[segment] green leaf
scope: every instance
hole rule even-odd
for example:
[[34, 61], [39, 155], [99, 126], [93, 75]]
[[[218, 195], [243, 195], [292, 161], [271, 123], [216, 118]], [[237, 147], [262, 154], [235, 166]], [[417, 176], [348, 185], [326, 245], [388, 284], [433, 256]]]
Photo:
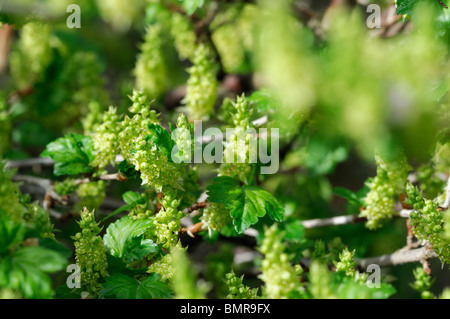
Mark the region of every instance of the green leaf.
[[54, 239], [50, 238], [40, 238], [39, 241], [39, 246], [53, 251], [58, 253], [65, 258], [68, 259], [72, 256], [72, 251], [68, 248], [59, 242]]
[[223, 203], [228, 210], [229, 208], [233, 224], [238, 233], [242, 233], [250, 226], [257, 223], [259, 218], [265, 216], [267, 212], [271, 218], [277, 221], [281, 221], [283, 217], [284, 208], [272, 194], [258, 187], [245, 185], [240, 187], [239, 182], [230, 177], [224, 176], [214, 178], [214, 183], [207, 187], [209, 202]]
[[230, 201], [230, 197], [228, 194], [231, 190], [239, 186], [239, 182], [233, 178], [228, 176], [222, 176], [213, 178], [213, 183], [206, 187], [209, 201], [218, 203], [225, 204]]
[[140, 173], [136, 170], [134, 165], [129, 163], [125, 160], [124, 160], [120, 162], [117, 167], [120, 174], [128, 178], [134, 178], [138, 176], [139, 174]]
[[4, 255], [4, 254], [8, 253], [10, 247], [17, 243], [21, 242], [23, 240], [26, 228], [24, 224], [20, 223], [14, 223], [4, 211], [0, 209], [0, 256]]
[[419, 0], [397, 0], [397, 13], [398, 15], [402, 15], [406, 14], [410, 15], [412, 14], [417, 3], [421, 1]]
[[116, 257], [123, 258], [127, 263], [141, 259], [149, 253], [157, 251], [157, 246], [150, 240], [144, 240], [143, 237], [144, 232], [152, 225], [152, 220], [134, 220], [128, 215], [109, 225], [103, 239], [106, 247], [110, 252], [111, 255]]
[[336, 287], [333, 288], [337, 295], [338, 299], [387, 299], [396, 292], [395, 288], [391, 284], [381, 283], [379, 288], [375, 287], [370, 288], [369, 286], [364, 283], [360, 283], [349, 277], [337, 273], [333, 273], [333, 279], [335, 282]]
[[160, 276], [156, 274], [152, 274], [142, 281], [133, 278], [122, 274], [116, 274], [106, 278], [106, 282], [103, 284], [103, 288], [100, 292], [100, 298], [107, 296], [114, 296], [119, 299], [155, 299], [170, 298], [172, 295], [168, 285], [160, 280]]
[[74, 133], [70, 133], [65, 136], [58, 139], [48, 144], [45, 150], [40, 156], [49, 157], [55, 161], [54, 169], [54, 173], [56, 176], [65, 175], [71, 175], [92, 172], [94, 168], [89, 165], [94, 160], [94, 151], [92, 139], [88, 137]]
[[27, 247], [19, 249], [12, 255], [5, 257], [0, 263], [0, 286], [12, 289], [19, 289], [25, 298], [49, 298], [52, 294], [52, 287], [50, 277], [45, 273], [51, 273], [63, 269], [66, 264], [66, 260], [63, 256], [56, 252], [42, 247], [37, 246], [35, 247]]
[[268, 112], [275, 109], [276, 103], [276, 102], [273, 96], [269, 91], [265, 90], [258, 90], [254, 92], [248, 97], [248, 101], [255, 103], [257, 108], [259, 112]]
[[347, 200], [351, 203], [359, 207], [365, 206], [364, 205], [364, 203], [363, 203], [361, 198], [355, 193], [347, 189], [341, 187], [337, 187], [333, 189], [333, 193]]
[[163, 153], [170, 161], [171, 159], [171, 154], [172, 150], [175, 145], [175, 141], [171, 140], [171, 135], [163, 128], [160, 125], [156, 124], [149, 124], [148, 127], [152, 134], [147, 136], [146, 138], [147, 140], [151, 139], [156, 145], [157, 149]]
[[145, 203], [145, 199], [142, 197], [140, 193], [132, 191], [128, 191], [123, 194], [123, 199], [125, 202], [126, 203], [131, 206], [135, 206], [139, 204], [143, 204]]
[[287, 220], [282, 224], [280, 224], [280, 228], [285, 231], [285, 235], [284, 239], [288, 241], [303, 241], [305, 240], [304, 235], [304, 229], [305, 229], [301, 221], [297, 219], [292, 218], [288, 220]]
[[182, 4], [185, 10], [188, 15], [192, 15], [197, 9], [202, 7], [204, 5], [205, 1], [206, 0], [181, 0], [182, 2]]

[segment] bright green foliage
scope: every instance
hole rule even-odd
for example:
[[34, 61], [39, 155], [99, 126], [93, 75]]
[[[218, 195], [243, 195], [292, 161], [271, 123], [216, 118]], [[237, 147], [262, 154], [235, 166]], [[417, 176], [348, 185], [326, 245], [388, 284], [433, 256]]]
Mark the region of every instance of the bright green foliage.
[[411, 206], [413, 210], [410, 215], [411, 224], [414, 235], [417, 239], [427, 241], [430, 243], [442, 263], [450, 263], [450, 238], [446, 237], [444, 229], [447, 227], [444, 222], [443, 212], [438, 208], [436, 203], [431, 200], [423, 198], [416, 187], [408, 184], [406, 189], [408, 198], [405, 202]]
[[181, 0], [182, 4], [188, 15], [192, 15], [196, 10], [200, 8], [205, 4], [205, 0]]
[[[432, 248], [444, 266], [450, 262], [450, 212], [446, 184], [450, 171], [449, 55], [450, 51], [450, 0], [396, 0], [397, 12], [404, 18], [387, 24], [383, 13], [381, 29], [370, 30], [364, 5], [328, 6], [330, 1], [117, 0], [78, 0], [82, 13], [82, 29], [69, 29], [65, 24], [67, 0], [45, 0], [36, 4], [21, 0], [20, 10], [10, 10], [16, 3], [0, 8], [1, 53], [0, 60], [0, 154], [18, 173], [0, 168], [0, 298], [207, 298], [298, 298], [373, 299], [408, 296], [411, 277], [401, 266], [382, 268], [380, 288], [369, 286], [369, 277], [356, 261], [396, 252], [410, 237], [402, 217], [410, 211], [411, 231], [421, 248], [401, 250], [406, 255]], [[433, 282], [426, 268], [416, 268], [412, 287], [424, 298], [449, 298], [449, 290]], [[262, 174], [261, 146], [269, 145], [281, 168], [274, 174]], [[80, 267], [82, 289], [67, 288], [64, 267], [74, 259]], [[193, 162], [194, 152], [210, 150], [223, 145], [222, 163]], [[201, 126], [203, 130], [215, 128], [233, 129], [212, 145], [192, 133]], [[75, 255], [55, 239], [67, 240], [77, 223], [72, 214], [81, 209], [80, 231], [74, 236]], [[372, 0], [386, 9], [394, 7], [391, 0]], [[449, 269], [444, 268], [432, 276], [444, 280]], [[93, 209], [107, 228], [104, 233], [95, 220]], [[55, 163], [32, 159], [41, 152]], [[331, 217], [338, 225], [325, 227]], [[374, 154], [377, 172], [372, 175]]]
[[258, 219], [264, 216], [268, 213], [270, 217], [276, 221], [281, 221], [283, 217], [283, 213], [284, 209], [275, 197], [268, 192], [258, 187], [245, 185], [241, 187], [238, 181], [228, 176], [223, 176], [214, 178], [214, 183], [207, 187], [209, 199], [210, 202], [224, 204], [226, 208], [230, 210], [230, 213], [235, 230], [239, 233], [243, 232], [252, 225], [258, 222]]
[[212, 54], [206, 45], [202, 44], [197, 47], [192, 61], [193, 65], [188, 70], [190, 76], [187, 82], [187, 90], [186, 95], [182, 101], [187, 109], [191, 120], [203, 120], [208, 119], [213, 109], [217, 96], [217, 91], [218, 83], [216, 77], [217, 71], [217, 67], [213, 59]]
[[404, 157], [388, 161], [379, 156], [375, 157], [377, 164], [377, 176], [368, 180], [367, 186], [371, 189], [364, 199], [365, 208], [360, 215], [368, 219], [366, 226], [370, 229], [375, 229], [381, 227], [383, 220], [393, 217], [396, 199], [395, 196], [398, 196], [403, 190], [405, 185], [409, 167]]
[[427, 275], [423, 267], [418, 267], [413, 270], [415, 281], [412, 285], [413, 288], [421, 294], [421, 298], [424, 299], [430, 299], [434, 298], [433, 294], [429, 291], [433, 283], [433, 281], [430, 275]]
[[230, 292], [227, 296], [228, 299], [257, 299], [257, 288], [252, 289], [244, 285], [242, 281], [244, 276], [239, 277], [238, 278], [234, 272], [226, 273], [225, 279], [226, 277], [226, 283]]
[[141, 48], [141, 52], [137, 59], [136, 66], [134, 71], [136, 78], [136, 87], [143, 89], [146, 94], [153, 98], [158, 98], [165, 91], [167, 79], [166, 76], [166, 68], [164, 60], [164, 55], [162, 50], [161, 35], [161, 27], [158, 25], [153, 25], [148, 27], [147, 26], [144, 42]]
[[93, 168], [89, 165], [94, 159], [94, 155], [92, 139], [88, 137], [74, 133], [70, 133], [65, 136], [58, 139], [48, 144], [45, 151], [40, 155], [44, 157], [47, 156], [55, 161], [54, 169], [54, 173], [56, 176], [69, 174], [69, 175], [92, 172]]
[[99, 234], [101, 230], [95, 220], [94, 211], [90, 212], [85, 208], [81, 213], [81, 220], [78, 222], [82, 231], [74, 235], [75, 245], [75, 249], [77, 265], [80, 267], [82, 288], [95, 296], [99, 293], [101, 287], [100, 278], [108, 276], [106, 255], [102, 237]]
[[147, 219], [133, 220], [130, 216], [125, 216], [109, 226], [103, 238], [104, 244], [112, 256], [123, 258], [125, 262], [129, 263], [135, 260], [140, 260], [149, 254], [158, 250], [158, 247], [149, 239], [144, 239], [144, 233], [152, 224], [151, 220]]
[[156, 274], [152, 274], [140, 280], [123, 274], [118, 273], [118, 274], [113, 275], [106, 278], [106, 282], [101, 286], [103, 287], [100, 293], [100, 298], [107, 296], [113, 296], [119, 299], [152, 299], [171, 298], [171, 292], [167, 284], [159, 280], [160, 276]]
[[301, 266], [299, 265], [294, 266], [290, 264], [289, 257], [285, 252], [285, 248], [282, 242], [283, 235], [278, 231], [276, 223], [274, 225], [266, 229], [264, 235], [264, 239], [259, 250], [264, 255], [264, 259], [262, 263], [260, 279], [264, 281], [265, 285], [263, 289], [263, 296], [272, 299], [298, 298], [303, 297], [304, 289], [299, 280], [299, 275], [301, 272]]
[[40, 246], [25, 246], [24, 244], [26, 229], [27, 227], [25, 223], [14, 221], [4, 210], [0, 210], [0, 287], [3, 292], [4, 288], [14, 294], [20, 295], [26, 298], [50, 298], [52, 294], [52, 283], [48, 273], [53, 273], [63, 269], [67, 262], [63, 256], [57, 252]]
[[66, 259], [56, 252], [38, 246], [36, 247], [26, 247], [18, 249], [14, 253], [3, 258], [0, 263], [0, 286], [12, 289], [18, 289], [25, 298], [47, 298], [51, 297], [52, 291], [51, 281], [47, 273], [52, 273], [61, 270], [66, 264]]

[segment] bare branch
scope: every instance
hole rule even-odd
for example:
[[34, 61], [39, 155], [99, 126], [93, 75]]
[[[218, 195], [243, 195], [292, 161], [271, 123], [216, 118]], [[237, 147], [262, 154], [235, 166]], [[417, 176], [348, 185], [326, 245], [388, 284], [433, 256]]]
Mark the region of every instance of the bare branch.
[[375, 264], [381, 267], [386, 267], [409, 263], [414, 262], [421, 262], [428, 259], [438, 257], [429, 244], [426, 244], [425, 246], [415, 249], [410, 249], [407, 247], [398, 250], [392, 254], [390, 254], [374, 257], [367, 258], [359, 260], [358, 267], [364, 270], [371, 264]]
[[10, 160], [6, 162], [5, 167], [6, 168], [19, 168], [23, 167], [44, 166], [52, 166], [55, 162], [49, 158], [42, 158], [38, 157], [40, 158], [33, 158], [18, 160]]

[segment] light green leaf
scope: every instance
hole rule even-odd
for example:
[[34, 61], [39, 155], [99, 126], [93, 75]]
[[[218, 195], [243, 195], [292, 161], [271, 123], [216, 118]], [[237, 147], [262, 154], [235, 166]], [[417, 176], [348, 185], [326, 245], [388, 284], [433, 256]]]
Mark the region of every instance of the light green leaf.
[[143, 204], [145, 203], [145, 199], [142, 197], [140, 193], [132, 191], [128, 191], [123, 194], [123, 200], [129, 205], [134, 206], [139, 204]]
[[157, 246], [150, 240], [143, 240], [143, 234], [152, 224], [152, 220], [133, 220], [129, 215], [123, 217], [114, 223], [109, 225], [103, 239], [106, 247], [110, 252], [111, 255], [117, 257], [125, 259], [126, 262], [130, 262], [137, 259], [142, 259], [143, 257], [151, 252], [157, 251]]
[[182, 4], [185, 10], [188, 15], [192, 15], [197, 9], [202, 7], [204, 5], [205, 1], [206, 0], [181, 0], [182, 2]]
[[56, 252], [42, 247], [37, 246], [35, 247], [26, 247], [18, 250], [12, 255], [5, 257], [0, 263], [0, 286], [12, 289], [19, 289], [25, 298], [50, 298], [52, 294], [52, 289], [50, 277], [45, 273], [52, 273], [63, 269], [66, 264], [66, 260], [63, 256]]
[[55, 161], [54, 169], [54, 173], [56, 176], [65, 175], [71, 175], [92, 172], [94, 168], [89, 165], [94, 160], [94, 149], [92, 139], [88, 137], [74, 133], [70, 133], [65, 136], [58, 139], [48, 144], [45, 150], [40, 156], [49, 157]]
[[259, 218], [265, 216], [267, 212], [271, 218], [280, 222], [283, 218], [284, 208], [272, 194], [258, 187], [252, 186], [240, 186], [238, 181], [230, 177], [222, 176], [214, 179], [214, 183], [207, 187], [208, 201], [224, 204], [226, 208], [230, 210], [233, 224], [238, 233], [242, 233], [250, 226], [257, 223]]

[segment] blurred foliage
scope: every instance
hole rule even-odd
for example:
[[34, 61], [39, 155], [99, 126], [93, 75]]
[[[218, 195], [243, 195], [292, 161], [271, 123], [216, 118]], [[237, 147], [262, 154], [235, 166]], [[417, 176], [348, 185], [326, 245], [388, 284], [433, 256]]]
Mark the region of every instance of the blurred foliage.
[[[407, 230], [403, 219], [395, 218], [400, 206], [417, 210], [411, 216], [414, 237], [431, 244], [442, 262], [448, 262], [449, 213], [440, 209], [446, 198], [445, 185], [450, 172], [449, 99], [450, 1], [400, 0], [377, 0], [383, 11], [398, 13], [382, 23], [383, 32], [393, 25], [399, 28], [391, 35], [367, 28], [365, 6], [349, 1], [343, 5], [322, 1], [112, 0], [0, 0], [0, 68], [0, 118], [0, 159], [13, 160], [48, 156], [56, 163], [51, 167], [19, 167], [20, 175], [38, 175], [53, 182], [45, 191], [54, 201], [32, 202], [43, 197], [24, 180], [21, 186], [13, 181], [16, 171], [0, 167], [0, 297], [27, 298], [80, 298], [82, 292], [65, 287], [65, 274], [60, 271], [68, 263], [82, 260], [82, 276], [90, 281], [82, 287], [94, 298], [227, 298], [400, 298], [415, 297], [434, 298], [448, 294], [448, 269], [431, 269], [436, 281], [415, 264], [383, 269], [381, 288], [369, 289], [365, 283], [366, 275], [356, 267], [359, 258], [392, 253], [405, 245]], [[195, 141], [193, 121], [202, 119], [203, 131], [215, 127], [235, 129], [224, 144], [226, 157], [235, 149], [244, 154], [244, 162], [230, 164], [180, 163], [171, 159], [172, 146]], [[249, 161], [250, 145], [240, 143], [238, 133], [258, 127], [279, 129], [279, 170], [274, 174], [260, 174], [265, 163]], [[302, 220], [332, 217], [343, 214], [359, 216], [365, 223], [305, 229]], [[77, 4], [81, 11], [81, 29], [66, 27], [68, 4]], [[250, 245], [255, 256], [249, 262], [236, 264], [241, 245]], [[192, 222], [199, 228], [182, 227], [181, 219], [193, 210]], [[197, 260], [196, 240], [202, 240], [207, 248]], [[246, 244], [246, 233], [256, 231], [256, 243]], [[196, 201], [204, 191], [209, 197], [203, 207]], [[54, 291], [49, 273], [60, 272], [52, 279], [61, 286]], [[274, 146], [276, 136], [269, 136], [267, 145]], [[177, 152], [183, 160], [193, 154]], [[207, 149], [196, 141], [194, 150]], [[193, 240], [179, 233], [198, 236]], [[118, 173], [116, 181], [108, 175]], [[305, 14], [305, 5], [313, 14]]]

